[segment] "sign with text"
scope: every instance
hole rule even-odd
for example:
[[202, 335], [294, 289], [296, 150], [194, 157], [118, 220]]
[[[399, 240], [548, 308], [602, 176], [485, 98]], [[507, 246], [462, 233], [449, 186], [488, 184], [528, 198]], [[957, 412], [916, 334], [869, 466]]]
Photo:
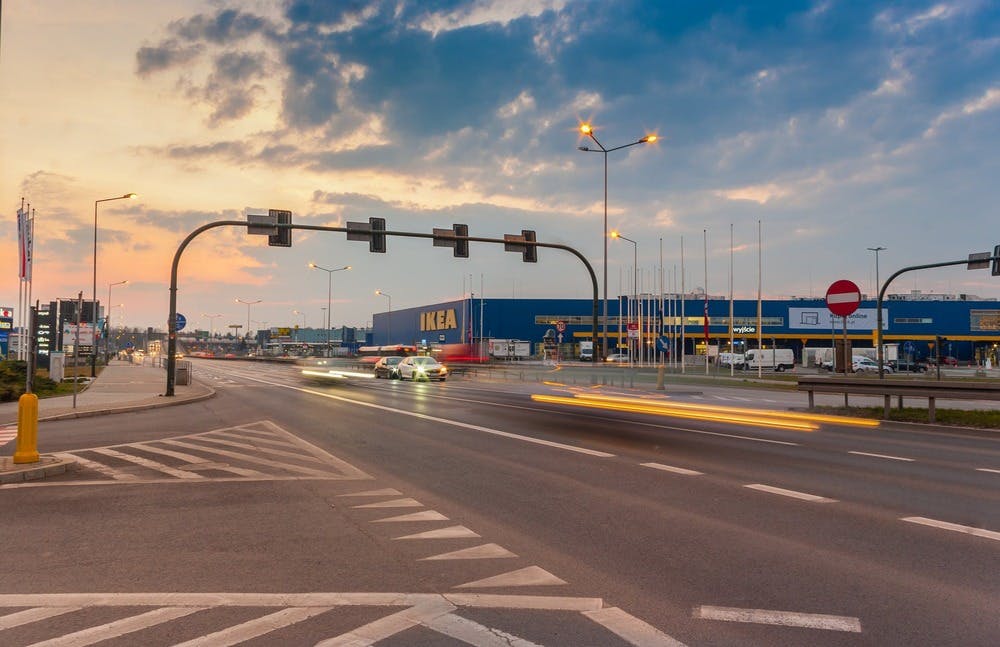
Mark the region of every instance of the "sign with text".
[[[842, 317], [833, 315], [828, 309], [821, 307], [814, 308], [789, 308], [788, 325], [790, 329], [800, 329], [818, 331], [829, 331], [835, 327], [840, 331], [843, 326]], [[863, 330], [869, 332], [876, 328], [877, 314], [877, 308], [860, 308], [847, 317], [847, 330]], [[883, 307], [883, 330], [888, 330], [889, 310]]]
[[[93, 346], [95, 341], [95, 330], [93, 324], [89, 323], [82, 323], [79, 327], [79, 344], [82, 346]], [[66, 322], [63, 327], [63, 341], [64, 345], [73, 345], [77, 343], [77, 324]]]

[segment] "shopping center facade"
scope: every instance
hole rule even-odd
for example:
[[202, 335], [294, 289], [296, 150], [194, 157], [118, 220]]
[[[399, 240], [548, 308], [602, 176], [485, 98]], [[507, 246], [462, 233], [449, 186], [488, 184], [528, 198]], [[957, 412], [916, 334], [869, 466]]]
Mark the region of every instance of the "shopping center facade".
[[[854, 348], [873, 348], [877, 317], [875, 300], [863, 300], [857, 311], [845, 320], [830, 313], [824, 300], [805, 298], [754, 300], [736, 300], [690, 293], [683, 298], [673, 295], [609, 300], [606, 327], [602, 303], [598, 303], [597, 334], [599, 344], [607, 328], [608, 352], [628, 352], [630, 322], [633, 355], [639, 343], [648, 357], [657, 352], [691, 355], [729, 351], [731, 338], [735, 353], [752, 348], [791, 348], [800, 364], [813, 348], [830, 348], [836, 338], [847, 336]], [[400, 344], [424, 345], [470, 343], [491, 339], [529, 340], [540, 351], [546, 338], [559, 340], [562, 357], [577, 356], [580, 342], [591, 340], [595, 308], [593, 299], [514, 299], [475, 297], [374, 314], [372, 343], [377, 345]], [[898, 344], [900, 354], [916, 359], [932, 357], [937, 353], [955, 357], [962, 363], [982, 363], [989, 357], [996, 366], [1000, 329], [1000, 302], [966, 295], [932, 295], [917, 293], [887, 296], [882, 313], [884, 344]], [[938, 336], [943, 338], [940, 349], [935, 348]]]

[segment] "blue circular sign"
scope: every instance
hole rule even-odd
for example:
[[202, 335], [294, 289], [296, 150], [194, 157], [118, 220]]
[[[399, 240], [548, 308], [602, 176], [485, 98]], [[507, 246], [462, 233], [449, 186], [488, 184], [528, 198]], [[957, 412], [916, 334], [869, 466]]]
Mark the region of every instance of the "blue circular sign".
[[176, 325], [175, 330], [178, 331], [183, 330], [186, 325], [186, 319], [184, 315], [177, 313], [176, 316]]

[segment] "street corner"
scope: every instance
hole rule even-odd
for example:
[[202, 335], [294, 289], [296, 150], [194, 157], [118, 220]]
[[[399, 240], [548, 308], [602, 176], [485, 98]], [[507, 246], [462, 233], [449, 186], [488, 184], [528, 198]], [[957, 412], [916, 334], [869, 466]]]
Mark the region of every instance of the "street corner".
[[75, 458], [64, 456], [42, 455], [36, 463], [15, 463], [12, 457], [8, 456], [0, 457], [0, 485], [4, 485], [36, 480], [65, 473], [78, 467]]

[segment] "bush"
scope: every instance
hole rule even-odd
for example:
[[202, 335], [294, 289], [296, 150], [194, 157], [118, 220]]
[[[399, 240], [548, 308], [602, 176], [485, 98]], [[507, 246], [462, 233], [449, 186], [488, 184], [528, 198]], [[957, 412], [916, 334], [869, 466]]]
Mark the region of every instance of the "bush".
[[[0, 364], [0, 401], [9, 402], [18, 400], [24, 394], [27, 374], [27, 362], [18, 360], [2, 360]], [[51, 395], [59, 391], [59, 385], [49, 378], [36, 373], [34, 383], [34, 392], [40, 397]]]

